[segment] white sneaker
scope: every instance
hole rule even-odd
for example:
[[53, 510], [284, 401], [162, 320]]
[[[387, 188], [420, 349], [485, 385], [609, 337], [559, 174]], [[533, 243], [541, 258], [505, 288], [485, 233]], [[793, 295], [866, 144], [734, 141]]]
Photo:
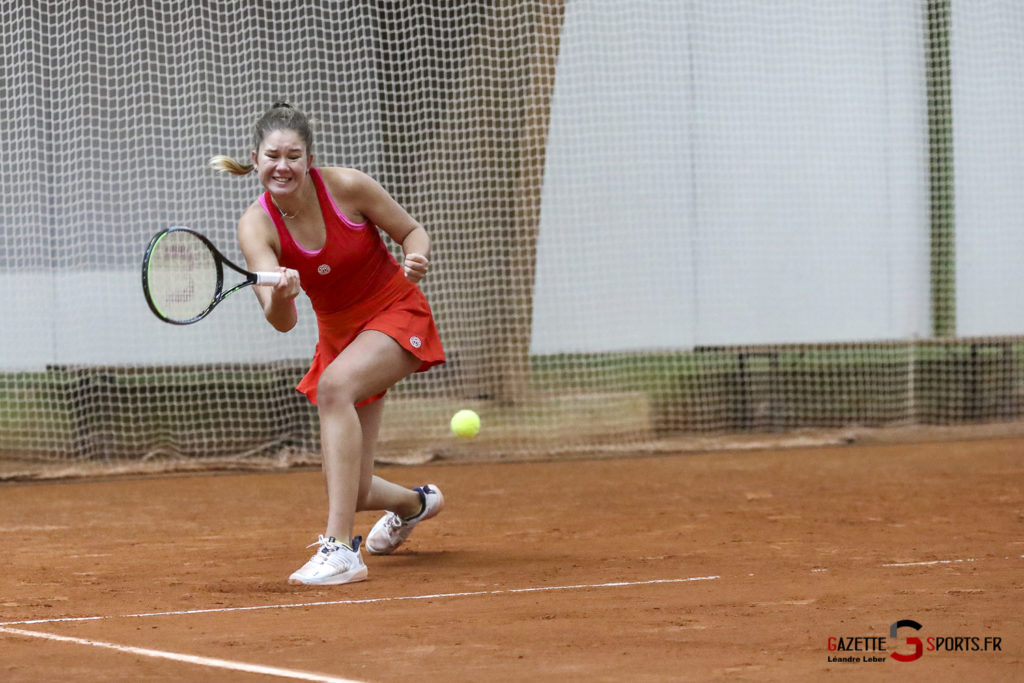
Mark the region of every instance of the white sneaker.
[[379, 555], [390, 554], [404, 542], [418, 523], [436, 516], [441, 510], [444, 504], [444, 499], [440, 490], [435, 485], [425, 485], [414, 489], [419, 494], [423, 507], [420, 513], [410, 519], [404, 519], [394, 512], [387, 512], [372, 528], [367, 537], [365, 546], [371, 554]]
[[335, 538], [321, 535], [316, 542], [306, 547], [319, 546], [319, 548], [309, 561], [289, 577], [288, 582], [294, 585], [331, 585], [355, 582], [365, 580], [368, 572], [359, 551], [362, 539], [359, 535], [352, 539], [352, 548], [337, 542]]

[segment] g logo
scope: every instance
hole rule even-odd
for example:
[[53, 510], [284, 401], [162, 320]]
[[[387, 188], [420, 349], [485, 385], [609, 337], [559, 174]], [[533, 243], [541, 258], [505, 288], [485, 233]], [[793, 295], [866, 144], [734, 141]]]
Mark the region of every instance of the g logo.
[[[909, 655], [893, 652], [891, 655], [892, 659], [901, 662], [910, 662], [919, 659], [923, 653], [923, 643], [918, 637], [908, 637], [906, 640], [908, 644], [913, 644], [915, 649], [913, 654]], [[892, 624], [890, 628], [890, 639], [896, 640], [898, 636], [898, 629], [904, 627], [909, 627], [919, 631], [923, 626], [914, 620], [906, 619], [902, 619]]]

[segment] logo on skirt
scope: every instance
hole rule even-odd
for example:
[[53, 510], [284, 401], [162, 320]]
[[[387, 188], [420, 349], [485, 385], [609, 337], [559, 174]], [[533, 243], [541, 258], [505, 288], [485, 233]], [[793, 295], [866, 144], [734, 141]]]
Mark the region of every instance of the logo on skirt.
[[412, 336], [409, 340], [410, 345], [414, 348], [420, 348], [422, 345], [422, 340], [417, 336]]

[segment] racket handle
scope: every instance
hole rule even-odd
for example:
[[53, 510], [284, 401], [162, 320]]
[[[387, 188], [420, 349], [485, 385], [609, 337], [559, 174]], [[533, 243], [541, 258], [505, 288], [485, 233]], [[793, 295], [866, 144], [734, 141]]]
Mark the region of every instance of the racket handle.
[[277, 284], [281, 278], [281, 272], [256, 272], [256, 285], [267, 285], [271, 286]]

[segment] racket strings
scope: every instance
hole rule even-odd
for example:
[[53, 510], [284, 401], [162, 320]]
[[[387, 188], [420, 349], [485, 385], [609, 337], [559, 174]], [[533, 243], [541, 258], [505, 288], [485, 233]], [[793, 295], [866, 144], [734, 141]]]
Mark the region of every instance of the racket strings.
[[219, 290], [218, 263], [213, 253], [203, 241], [185, 230], [166, 233], [154, 245], [150, 254], [147, 271], [147, 286], [150, 298], [153, 304], [163, 316], [171, 320], [188, 321], [202, 314], [214, 302]]

